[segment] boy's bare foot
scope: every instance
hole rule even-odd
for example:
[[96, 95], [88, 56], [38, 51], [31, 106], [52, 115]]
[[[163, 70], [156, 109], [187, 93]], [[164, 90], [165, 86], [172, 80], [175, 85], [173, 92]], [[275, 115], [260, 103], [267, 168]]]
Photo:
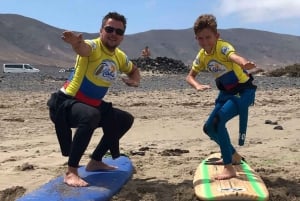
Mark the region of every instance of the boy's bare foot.
[[243, 157], [237, 152], [235, 152], [232, 156], [232, 163], [233, 165], [238, 164], [240, 164], [243, 159]]
[[68, 168], [68, 172], [65, 174], [64, 179], [64, 183], [65, 183], [70, 186], [75, 187], [85, 187], [89, 185], [88, 183], [81, 178], [79, 176], [77, 170], [77, 168], [69, 167]]
[[215, 179], [218, 180], [224, 180], [229, 179], [235, 177], [236, 177], [236, 172], [232, 165], [233, 164], [227, 164], [229, 165], [224, 165], [224, 168], [221, 174], [215, 176]]
[[[232, 164], [235, 165], [236, 165], [240, 164], [243, 158], [241, 155], [236, 152], [232, 155]], [[221, 159], [213, 162], [215, 163], [213, 164], [218, 165], [222, 165], [224, 164], [223, 159]]]
[[214, 165], [223, 165], [224, 164], [223, 159], [219, 159], [219, 160], [213, 162]]
[[103, 161], [98, 161], [91, 159], [86, 166], [86, 171], [93, 171], [108, 170], [113, 170], [117, 169], [117, 167], [108, 165], [102, 162]]

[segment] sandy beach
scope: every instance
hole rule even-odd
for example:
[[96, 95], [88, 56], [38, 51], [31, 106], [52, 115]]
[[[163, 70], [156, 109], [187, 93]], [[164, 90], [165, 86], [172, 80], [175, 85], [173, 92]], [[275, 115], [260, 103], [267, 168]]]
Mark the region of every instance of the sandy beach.
[[[199, 163], [208, 155], [219, 150], [218, 146], [205, 135], [202, 130], [203, 124], [214, 105], [214, 100], [218, 92], [214, 86], [210, 91], [198, 92], [188, 86], [184, 80], [184, 75], [175, 77], [162, 75], [156, 76], [145, 74], [140, 89], [127, 89], [115, 86], [108, 94], [104, 100], [113, 102], [114, 106], [130, 112], [135, 116], [135, 122], [131, 130], [122, 138], [121, 143], [122, 152], [130, 156], [133, 162], [135, 170], [133, 177], [112, 200], [117, 201], [196, 201], [192, 182], [194, 173]], [[53, 125], [49, 118], [46, 103], [50, 93], [61, 86], [62, 81], [48, 78], [37, 79], [33, 82], [29, 79], [15, 85], [8, 83], [9, 76], [4, 75], [0, 84], [7, 87], [0, 88], [0, 154], [0, 201], [12, 201], [24, 194], [30, 192], [52, 179], [63, 174], [65, 170], [67, 158], [61, 156]], [[246, 159], [253, 169], [258, 172], [266, 184], [270, 193], [270, 201], [300, 201], [300, 195], [300, 90], [299, 77], [292, 80], [288, 78], [277, 79], [258, 77], [259, 87], [257, 91], [255, 105], [250, 108], [247, 138], [244, 146], [240, 147], [236, 146], [238, 150]], [[81, 161], [81, 165], [85, 165], [90, 154], [102, 135], [102, 129], [97, 129], [86, 152]], [[233, 144], [237, 146], [238, 134], [238, 117], [227, 124]], [[39, 89], [30, 86], [35, 83], [39, 85]]]

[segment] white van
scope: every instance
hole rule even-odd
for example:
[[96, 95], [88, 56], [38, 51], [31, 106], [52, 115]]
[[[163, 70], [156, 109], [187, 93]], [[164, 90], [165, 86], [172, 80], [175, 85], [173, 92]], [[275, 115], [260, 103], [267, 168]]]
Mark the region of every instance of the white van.
[[31, 73], [36, 72], [40, 72], [40, 70], [36, 68], [29, 64], [15, 63], [11, 63], [9, 64], [3, 64], [3, 72], [6, 73], [22, 73], [26, 72]]

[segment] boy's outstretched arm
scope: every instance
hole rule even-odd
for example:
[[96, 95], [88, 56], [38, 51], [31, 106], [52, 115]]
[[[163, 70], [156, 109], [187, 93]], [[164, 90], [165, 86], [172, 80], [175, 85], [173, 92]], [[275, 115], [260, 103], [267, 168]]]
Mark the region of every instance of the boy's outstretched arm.
[[230, 55], [229, 58], [231, 61], [241, 66], [244, 70], [248, 70], [252, 69], [256, 67], [256, 64], [255, 63], [250, 61], [239, 55], [235, 53], [234, 53]]
[[239, 55], [235, 53], [234, 53], [230, 55], [229, 58], [231, 61], [241, 66], [243, 69], [254, 73], [262, 72], [264, 71], [260, 68], [258, 68], [254, 62], [250, 61]]

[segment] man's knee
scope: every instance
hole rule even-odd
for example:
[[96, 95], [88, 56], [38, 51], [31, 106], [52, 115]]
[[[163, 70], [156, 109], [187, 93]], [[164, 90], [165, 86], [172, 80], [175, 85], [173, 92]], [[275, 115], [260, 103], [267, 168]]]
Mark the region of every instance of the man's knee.
[[122, 126], [124, 130], [129, 130], [133, 124], [134, 120], [134, 116], [131, 114], [125, 111], [124, 110], [121, 118]]
[[208, 135], [209, 131], [208, 133], [208, 127], [206, 122], [203, 127], [203, 132]]
[[132, 114], [128, 113], [128, 125], [130, 125], [130, 128], [134, 122], [134, 116]]
[[100, 112], [96, 109], [95, 110], [83, 111], [82, 110], [82, 115], [80, 119], [79, 124], [84, 124], [89, 126], [90, 128], [95, 129], [97, 128], [101, 118], [101, 116]]

